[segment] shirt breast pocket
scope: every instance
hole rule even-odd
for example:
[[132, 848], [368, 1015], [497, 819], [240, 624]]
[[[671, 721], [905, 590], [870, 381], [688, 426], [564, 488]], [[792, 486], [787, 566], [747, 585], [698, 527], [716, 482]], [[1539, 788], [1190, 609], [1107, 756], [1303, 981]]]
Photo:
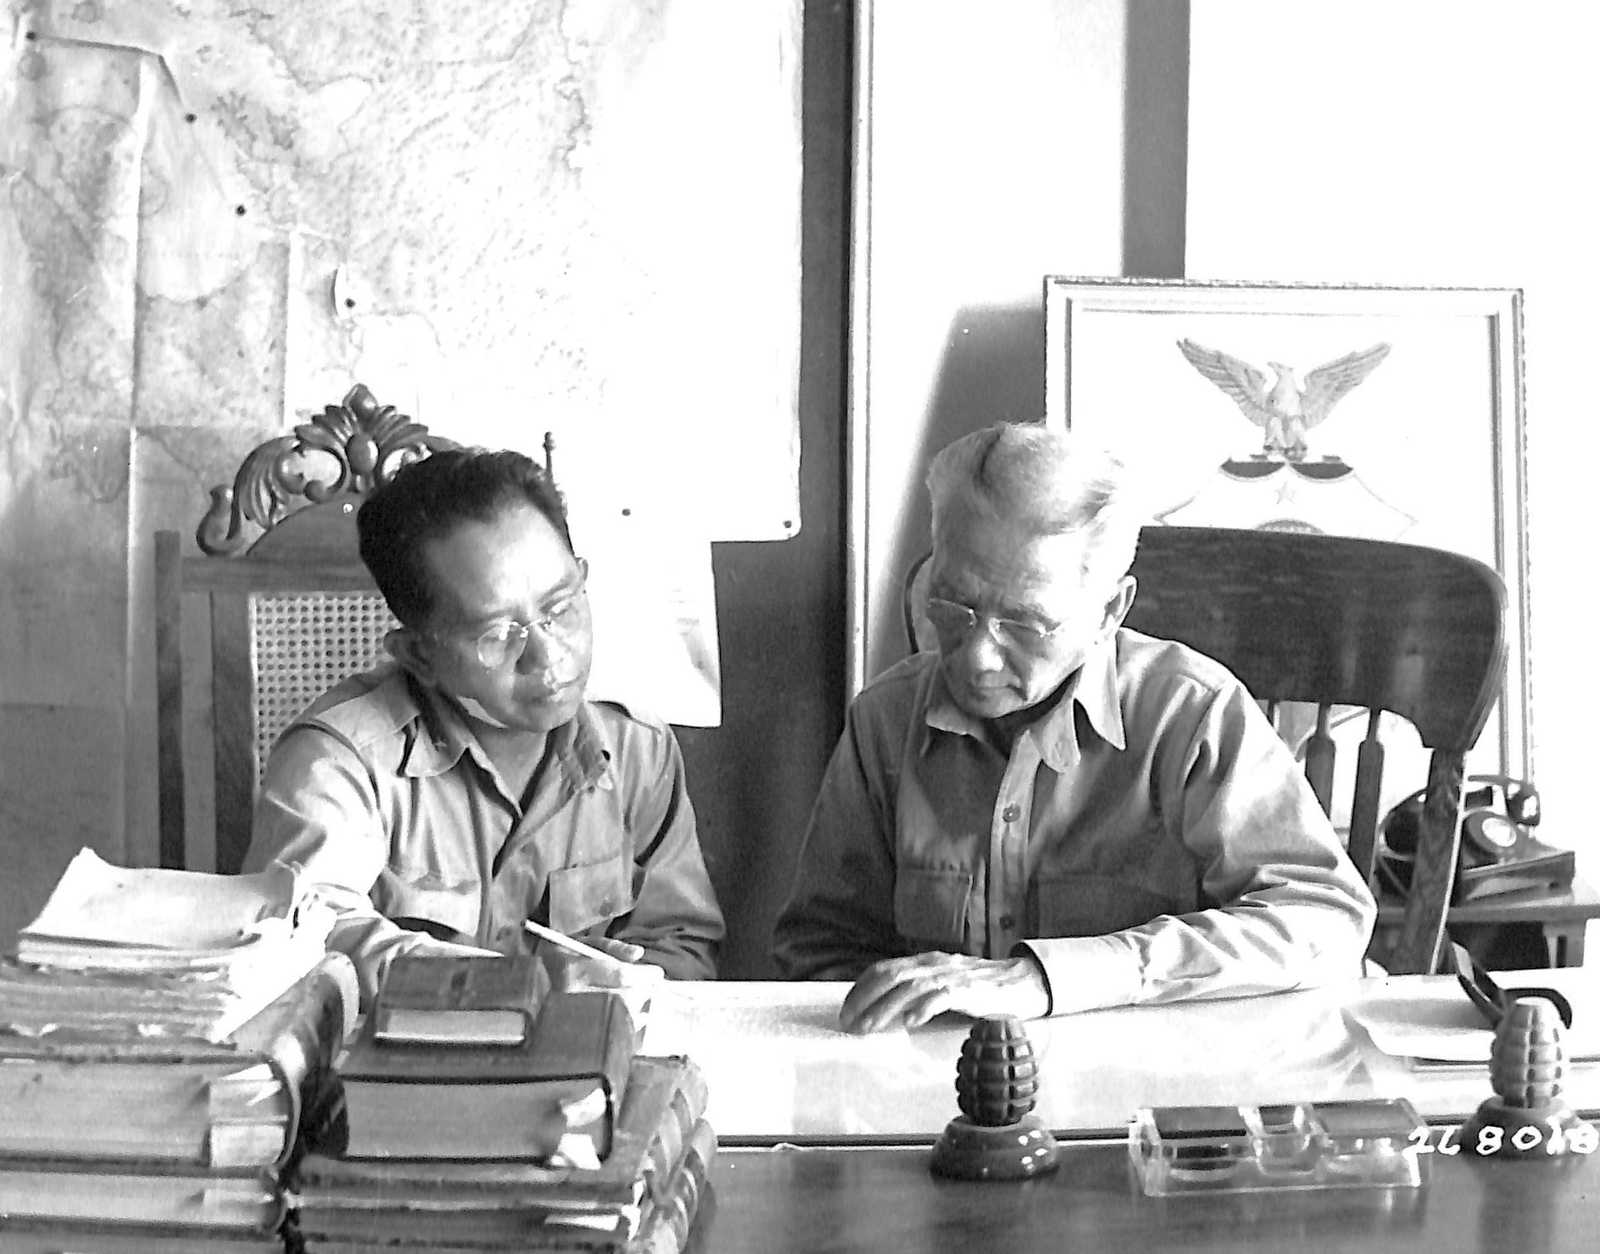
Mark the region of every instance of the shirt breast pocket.
[[441, 929], [471, 938], [477, 930], [479, 903], [477, 885], [472, 881], [450, 883], [435, 874], [418, 872], [408, 874], [406, 870], [390, 868], [382, 873], [372, 892], [374, 904], [386, 917], [397, 920], [417, 920], [437, 925]]
[[1139, 885], [1111, 877], [1078, 874], [1067, 877], [1040, 877], [1036, 882], [1037, 935], [1041, 937], [1097, 936], [1141, 925], [1178, 909], [1178, 903]]
[[894, 890], [894, 912], [896, 929], [904, 939], [959, 951], [963, 946], [968, 902], [973, 887], [973, 874], [964, 870], [903, 865], [897, 869]]
[[631, 872], [631, 861], [619, 856], [593, 863], [567, 867], [551, 871], [549, 878], [550, 926], [570, 935], [598, 927], [602, 931], [613, 919], [631, 912], [635, 901]]

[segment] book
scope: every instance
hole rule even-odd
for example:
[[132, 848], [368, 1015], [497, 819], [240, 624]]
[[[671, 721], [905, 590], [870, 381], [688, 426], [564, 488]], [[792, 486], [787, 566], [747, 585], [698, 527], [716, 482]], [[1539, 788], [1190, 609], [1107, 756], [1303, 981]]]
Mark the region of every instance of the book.
[[675, 1254], [685, 1248], [708, 1186], [708, 1174], [717, 1149], [717, 1138], [707, 1119], [697, 1118], [684, 1141], [677, 1161], [647, 1188], [638, 1207], [623, 1208], [616, 1225], [604, 1222], [610, 1212], [591, 1213], [557, 1210], [544, 1214], [542, 1224], [524, 1234], [526, 1248], [544, 1250], [585, 1250], [600, 1254]]
[[689, 1136], [684, 1152], [663, 1186], [647, 1196], [638, 1230], [626, 1245], [627, 1254], [677, 1254], [685, 1248], [709, 1187], [708, 1175], [717, 1147], [716, 1136], [708, 1121], [701, 1117], [696, 1123]]
[[292, 1227], [309, 1250], [322, 1251], [337, 1242], [371, 1243], [376, 1247], [435, 1251], [441, 1248], [502, 1249], [630, 1254], [636, 1251], [669, 1254], [683, 1248], [696, 1217], [716, 1142], [708, 1123], [701, 1121], [692, 1142], [693, 1148], [670, 1178], [667, 1192], [660, 1199], [650, 1199], [633, 1212], [543, 1212], [534, 1207], [481, 1205], [470, 1209], [402, 1206], [375, 1209], [299, 1210]]
[[288, 1175], [288, 1186], [304, 1206], [380, 1209], [408, 1202], [446, 1207], [471, 1207], [490, 1197], [495, 1203], [584, 1210], [637, 1204], [669, 1174], [694, 1126], [705, 1115], [709, 1094], [704, 1072], [688, 1056], [637, 1056], [631, 1061], [626, 1090], [615, 1125], [610, 1154], [595, 1168], [527, 1161], [491, 1162], [415, 1160], [376, 1161], [345, 1158], [315, 1147], [300, 1157]]
[[126, 969], [37, 965], [0, 957], [0, 1036], [127, 1036], [133, 1024], [144, 1038], [189, 1038], [220, 1042], [312, 969], [326, 952], [323, 938], [308, 933], [273, 947], [271, 956], [256, 954], [254, 971], [242, 974], [221, 969]]
[[0, 1155], [145, 1163], [227, 1172], [282, 1166], [293, 1149], [303, 1104], [329, 1085], [333, 1059], [354, 1026], [359, 993], [354, 965], [344, 954], [329, 952], [306, 974], [221, 1041], [146, 1032], [142, 1021], [123, 1022], [121, 1035], [112, 1035], [104, 1026], [93, 1032], [0, 1033]]
[[532, 1027], [538, 1003], [547, 985], [539, 960], [531, 954], [503, 956], [401, 954], [390, 963], [373, 1010], [374, 1036], [380, 1042], [439, 1044], [518, 1045], [526, 1040]]
[[[629, 1082], [638, 1087], [637, 1102], [633, 1100], [633, 1086], [624, 1107], [622, 1124], [610, 1158], [595, 1171], [570, 1170], [555, 1195], [575, 1206], [580, 1199], [592, 1199], [596, 1205], [639, 1203], [664, 1191], [667, 1178], [684, 1156], [685, 1148], [704, 1120], [709, 1094], [705, 1073], [687, 1056], [680, 1055], [661, 1058], [640, 1057]], [[707, 1123], [702, 1138], [710, 1129]]]
[[298, 1202], [289, 1226], [308, 1249], [316, 1251], [398, 1249], [439, 1251], [456, 1249], [541, 1251], [552, 1254], [676, 1254], [685, 1248], [709, 1187], [706, 1179], [718, 1145], [710, 1124], [702, 1117], [695, 1122], [671, 1171], [663, 1175], [637, 1206], [589, 1210], [543, 1209], [536, 1203], [514, 1204], [491, 1193], [480, 1194], [478, 1205], [462, 1206], [427, 1198], [376, 1207], [315, 1207], [290, 1192], [291, 1203]]
[[[278, 1231], [284, 1216], [284, 1198], [274, 1172], [237, 1175], [179, 1172], [141, 1172], [105, 1164], [61, 1161], [7, 1160], [0, 1163], [0, 1217], [9, 1222], [58, 1221], [88, 1221], [134, 1225], [196, 1226], [263, 1234]], [[0, 1229], [0, 1245], [4, 1244], [5, 1232]]]
[[615, 1114], [625, 1093], [633, 1046], [633, 1029], [624, 1001], [613, 992], [588, 991], [551, 993], [540, 1003], [532, 1031], [519, 1045], [445, 1045], [382, 1041], [366, 1026], [336, 1065], [343, 1096], [343, 1118], [332, 1127], [337, 1151], [350, 1158], [424, 1158], [549, 1160], [559, 1155], [580, 1162], [596, 1162], [610, 1154]]
[[0, 1250], [7, 1254], [284, 1254], [285, 1244], [279, 1234], [246, 1232], [212, 1226], [125, 1224], [88, 1220], [0, 1219]]
[[[584, 1244], [553, 1237], [549, 1239], [536, 1235], [512, 1244], [446, 1243], [415, 1243], [406, 1241], [403, 1235], [380, 1234], [365, 1238], [319, 1238], [305, 1246], [309, 1254], [394, 1254], [408, 1250], [423, 1254], [480, 1254], [492, 1250], [521, 1251], [525, 1254], [682, 1254], [687, 1244], [674, 1245], [669, 1242], [674, 1239], [668, 1230], [659, 1230], [650, 1234], [599, 1244]], [[701, 1207], [702, 1212], [709, 1210], [711, 1191], [707, 1188]]]
[[609, 1157], [595, 1169], [535, 1164], [349, 1160], [314, 1152], [303, 1155], [285, 1176], [292, 1220], [317, 1251], [330, 1241], [422, 1243], [431, 1248], [454, 1244], [487, 1248], [509, 1244], [535, 1249], [624, 1249], [645, 1238], [658, 1243], [686, 1231], [695, 1214], [706, 1171], [716, 1150], [716, 1137], [704, 1115], [708, 1095], [704, 1074], [689, 1058], [637, 1056], [633, 1062]]

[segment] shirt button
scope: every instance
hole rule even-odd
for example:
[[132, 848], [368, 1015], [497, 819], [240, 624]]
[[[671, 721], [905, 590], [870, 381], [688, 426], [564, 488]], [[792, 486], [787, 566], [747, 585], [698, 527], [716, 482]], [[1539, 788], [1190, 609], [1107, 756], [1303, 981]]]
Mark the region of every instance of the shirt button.
[[1002, 812], [1002, 820], [1009, 823], [1015, 822], [1020, 816], [1020, 807], [1015, 804], [1008, 804]]
[[1011, 930], [1014, 926], [1015, 921], [1014, 916], [1008, 914], [1000, 916], [999, 923], [1002, 929]]

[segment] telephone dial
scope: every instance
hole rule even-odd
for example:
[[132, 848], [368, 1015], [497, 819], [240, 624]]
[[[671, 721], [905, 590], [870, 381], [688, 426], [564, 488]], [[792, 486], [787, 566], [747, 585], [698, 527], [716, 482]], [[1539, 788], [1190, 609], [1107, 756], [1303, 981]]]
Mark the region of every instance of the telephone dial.
[[[1500, 774], [1469, 775], [1463, 794], [1460, 851], [1452, 900], [1454, 905], [1502, 894], [1537, 890], [1554, 891], [1571, 888], [1575, 860], [1573, 851], [1556, 848], [1537, 840], [1531, 831], [1540, 822], [1539, 795], [1533, 783]], [[1403, 895], [1410, 883], [1426, 790], [1421, 788], [1390, 810], [1381, 827], [1377, 860], [1378, 876], [1393, 890]]]

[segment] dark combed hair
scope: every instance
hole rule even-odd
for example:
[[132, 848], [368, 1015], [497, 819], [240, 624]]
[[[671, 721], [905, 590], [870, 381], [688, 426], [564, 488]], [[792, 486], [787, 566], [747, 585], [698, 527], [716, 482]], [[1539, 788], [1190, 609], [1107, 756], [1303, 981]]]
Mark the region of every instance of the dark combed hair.
[[572, 547], [564, 501], [546, 471], [526, 455], [513, 451], [464, 448], [438, 451], [402, 467], [392, 477], [376, 487], [357, 513], [359, 552], [391, 611], [403, 623], [416, 629], [426, 623], [433, 609], [433, 592], [422, 563], [422, 546], [466, 522], [489, 522], [518, 507], [532, 506], [548, 519], [570, 551]]

